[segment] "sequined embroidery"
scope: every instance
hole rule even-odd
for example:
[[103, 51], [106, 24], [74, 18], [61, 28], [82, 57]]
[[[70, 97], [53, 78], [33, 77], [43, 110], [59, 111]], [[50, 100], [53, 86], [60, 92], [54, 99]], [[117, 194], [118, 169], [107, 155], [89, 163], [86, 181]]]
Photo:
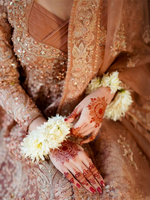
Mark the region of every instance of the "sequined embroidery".
[[107, 31], [103, 28], [105, 27], [101, 27], [100, 31], [100, 35], [99, 44], [101, 46], [105, 46], [106, 41]]
[[[68, 62], [68, 67], [66, 81], [64, 87], [63, 96], [59, 108], [59, 112], [63, 105], [63, 112], [67, 112], [65, 105], [69, 104], [72, 100], [77, 98], [78, 96], [82, 94], [87, 85], [91, 79], [98, 71], [102, 63], [103, 54], [101, 50], [105, 47], [99, 45], [99, 41], [101, 33], [100, 32], [100, 27], [101, 11], [102, 7], [100, 6], [101, 2], [94, 0], [86, 1], [88, 0], [81, 0], [76, 3], [75, 1], [72, 11], [72, 17], [74, 14], [74, 18], [70, 20], [70, 27], [72, 27], [69, 31], [69, 36], [68, 40], [69, 44], [68, 55], [69, 55]], [[97, 29], [97, 34], [94, 33]]]
[[[63, 87], [66, 74], [67, 64], [67, 54], [58, 49], [46, 44], [36, 41], [33, 37], [29, 35], [28, 28], [28, 24], [27, 24], [30, 11], [32, 7], [33, 0], [24, 1], [18, 1], [7, 1], [8, 18], [10, 23], [14, 29], [12, 39], [14, 46], [14, 51], [23, 68], [22, 72], [27, 75], [28, 79], [26, 79], [23, 86], [36, 103], [40, 109], [40, 110], [44, 110], [47, 106], [56, 101], [61, 95]], [[42, 90], [43, 86], [45, 89], [43, 94]], [[38, 103], [42, 100], [42, 104]]]

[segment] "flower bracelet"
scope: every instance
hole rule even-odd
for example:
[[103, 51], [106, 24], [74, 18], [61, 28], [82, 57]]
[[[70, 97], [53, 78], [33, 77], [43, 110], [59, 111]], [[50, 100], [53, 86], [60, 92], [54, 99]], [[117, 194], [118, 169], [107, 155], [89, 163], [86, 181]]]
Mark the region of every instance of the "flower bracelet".
[[126, 90], [121, 87], [122, 83], [119, 79], [118, 74], [119, 76], [119, 72], [115, 71], [117, 72], [112, 72], [111, 74], [107, 73], [108, 74], [104, 74], [102, 78], [98, 77], [92, 79], [88, 86], [86, 90], [86, 93], [87, 95], [94, 91], [100, 87], [109, 87], [111, 91], [111, 93], [117, 93], [113, 101], [108, 105], [107, 104], [106, 110], [104, 116], [104, 118], [111, 119], [114, 121], [116, 121], [120, 119], [121, 117], [125, 116], [126, 111], [128, 110], [133, 101], [131, 95], [131, 93], [127, 90]]
[[[25, 158], [29, 157], [34, 163], [34, 161], [45, 160], [45, 157], [49, 154], [49, 150], [52, 149], [58, 148], [60, 147], [62, 142], [68, 138], [70, 133], [70, 129], [72, 128], [72, 124], [71, 123], [67, 123], [63, 120], [66, 118], [61, 116], [57, 115], [55, 116], [57, 117], [49, 118], [47, 122], [40, 126], [35, 130], [31, 131], [23, 140], [21, 144], [21, 152], [25, 157]], [[118, 74], [120, 73], [116, 72], [114, 72], [109, 75], [108, 73], [104, 75], [101, 79], [98, 77], [92, 79], [88, 86], [86, 90], [86, 94], [89, 94], [94, 91], [100, 87], [109, 87], [111, 91], [111, 93], [117, 93], [114, 99], [107, 107], [105, 112], [104, 117], [105, 118], [111, 119], [115, 121], [126, 115], [125, 114], [126, 112], [133, 101], [132, 100], [130, 92], [127, 90], [122, 89], [121, 85], [122, 83], [119, 79]]]
[[56, 117], [49, 118], [47, 122], [40, 126], [35, 130], [33, 130], [24, 138], [22, 143], [21, 144], [21, 152], [24, 156], [26, 159], [27, 157], [29, 158], [33, 161], [31, 162], [37, 161], [38, 163], [40, 159], [45, 161], [45, 157], [49, 154], [50, 149], [55, 149], [61, 146], [61, 143], [69, 137], [71, 126], [72, 128], [72, 124], [71, 123], [67, 123], [63, 120], [66, 118], [58, 115], [56, 115]]

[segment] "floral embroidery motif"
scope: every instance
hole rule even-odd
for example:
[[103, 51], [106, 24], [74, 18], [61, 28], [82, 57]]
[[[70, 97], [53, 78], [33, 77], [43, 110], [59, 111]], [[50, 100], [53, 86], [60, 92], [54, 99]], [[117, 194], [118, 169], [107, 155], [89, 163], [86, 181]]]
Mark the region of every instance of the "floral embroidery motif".
[[97, 97], [98, 98], [91, 98], [91, 103], [87, 106], [90, 112], [90, 114], [88, 115], [92, 116], [91, 119], [90, 123], [95, 122], [95, 128], [99, 127], [101, 122], [102, 122], [105, 111], [107, 104], [105, 98], [106, 97], [101, 98]]
[[124, 28], [124, 24], [121, 24], [121, 25], [116, 34], [115, 41], [113, 41], [113, 45], [109, 47], [111, 48], [111, 55], [114, 57], [122, 51], [126, 51], [126, 40]]
[[[93, 33], [96, 23], [95, 9], [97, 5], [97, 3], [93, 1], [93, 3], [90, 1], [85, 1], [83, 0], [78, 2], [79, 9], [75, 11], [75, 15], [74, 26], [78, 25], [77, 26], [77, 28], [73, 33], [73, 39], [74, 37], [73, 43], [74, 45], [72, 49], [72, 54], [74, 58], [73, 63], [72, 71], [73, 81], [69, 88], [70, 92], [74, 87], [75, 91], [77, 86], [79, 91], [83, 86], [85, 82], [85, 81], [88, 77], [88, 71], [90, 71], [91, 65], [91, 60], [89, 60], [93, 55], [94, 45], [92, 45], [92, 41], [96, 38], [93, 37], [95, 37]], [[79, 37], [79, 36], [81, 32], [82, 37]], [[80, 81], [80, 80], [82, 76], [82, 81]], [[90, 6], [94, 6], [92, 7], [90, 9]], [[73, 84], [74, 86], [71, 85]]]
[[124, 152], [123, 156], [127, 157], [129, 160], [132, 166], [137, 170], [138, 168], [135, 162], [134, 161], [133, 157], [133, 153], [130, 147], [125, 140], [125, 136], [124, 138], [121, 134], [119, 137], [120, 137], [117, 141], [121, 146], [122, 144], [123, 150], [124, 148]]
[[148, 44], [150, 41], [150, 26], [147, 26], [145, 29], [142, 37], [145, 43]]
[[[102, 63], [102, 59], [103, 55], [102, 50], [105, 47], [99, 45], [100, 34], [100, 28], [101, 12], [102, 8], [100, 5], [102, 1], [92, 0], [80, 0], [75, 2], [72, 10], [72, 14], [73, 18], [70, 19], [70, 27], [73, 26], [73, 28], [69, 29], [69, 39], [68, 37], [69, 42], [68, 49], [69, 53], [67, 74], [66, 81], [64, 88], [63, 96], [60, 104], [59, 111], [63, 105], [63, 112], [66, 113], [65, 105], [67, 108], [70, 102], [81, 94], [84, 90], [92, 77], [98, 72], [99, 68]], [[94, 32], [97, 31], [97, 34]], [[67, 83], [69, 80], [69, 84]]]
[[131, 56], [128, 58], [127, 67], [135, 67], [135, 66], [139, 61], [139, 55], [135, 55]]
[[106, 41], [107, 31], [103, 28], [105, 27], [101, 27], [100, 31], [100, 35], [99, 44], [101, 46], [105, 45]]

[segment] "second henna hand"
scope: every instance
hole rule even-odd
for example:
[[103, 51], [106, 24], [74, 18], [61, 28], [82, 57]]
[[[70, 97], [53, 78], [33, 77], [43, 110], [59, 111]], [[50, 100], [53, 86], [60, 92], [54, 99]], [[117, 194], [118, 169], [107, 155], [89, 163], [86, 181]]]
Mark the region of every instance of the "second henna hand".
[[[81, 185], [85, 187], [89, 192], [95, 193], [96, 189], [101, 195], [102, 191], [102, 187], [103, 185], [101, 184], [103, 180], [98, 171], [94, 165], [89, 157], [87, 156], [82, 147], [72, 142], [68, 141], [64, 141], [59, 149], [55, 149], [50, 152], [50, 158], [53, 163], [58, 170], [61, 171], [72, 184], [79, 188], [81, 187]], [[94, 166], [95, 167], [90, 169], [90, 166]]]
[[[115, 94], [111, 93], [111, 91], [109, 88], [105, 87], [101, 87], [99, 88], [87, 96], [77, 105], [71, 114], [67, 117], [65, 121], [68, 123], [73, 122], [75, 122], [76, 119], [78, 119], [77, 121], [72, 129], [72, 134], [77, 137], [81, 137], [82, 138], [86, 136], [90, 136], [89, 137], [81, 142], [81, 144], [87, 143], [93, 141], [96, 137], [102, 124], [103, 119], [107, 105], [110, 103], [113, 98]], [[78, 116], [79, 118], [79, 119], [77, 118]]]

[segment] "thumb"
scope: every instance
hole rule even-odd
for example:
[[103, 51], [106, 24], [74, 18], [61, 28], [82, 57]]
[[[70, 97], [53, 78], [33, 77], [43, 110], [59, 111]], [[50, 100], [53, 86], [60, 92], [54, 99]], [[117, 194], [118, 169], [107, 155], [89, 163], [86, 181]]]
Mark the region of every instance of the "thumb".
[[69, 116], [65, 118], [65, 122], [70, 123], [72, 123], [75, 119], [77, 117], [80, 115], [82, 109], [78, 107], [77, 106]]

